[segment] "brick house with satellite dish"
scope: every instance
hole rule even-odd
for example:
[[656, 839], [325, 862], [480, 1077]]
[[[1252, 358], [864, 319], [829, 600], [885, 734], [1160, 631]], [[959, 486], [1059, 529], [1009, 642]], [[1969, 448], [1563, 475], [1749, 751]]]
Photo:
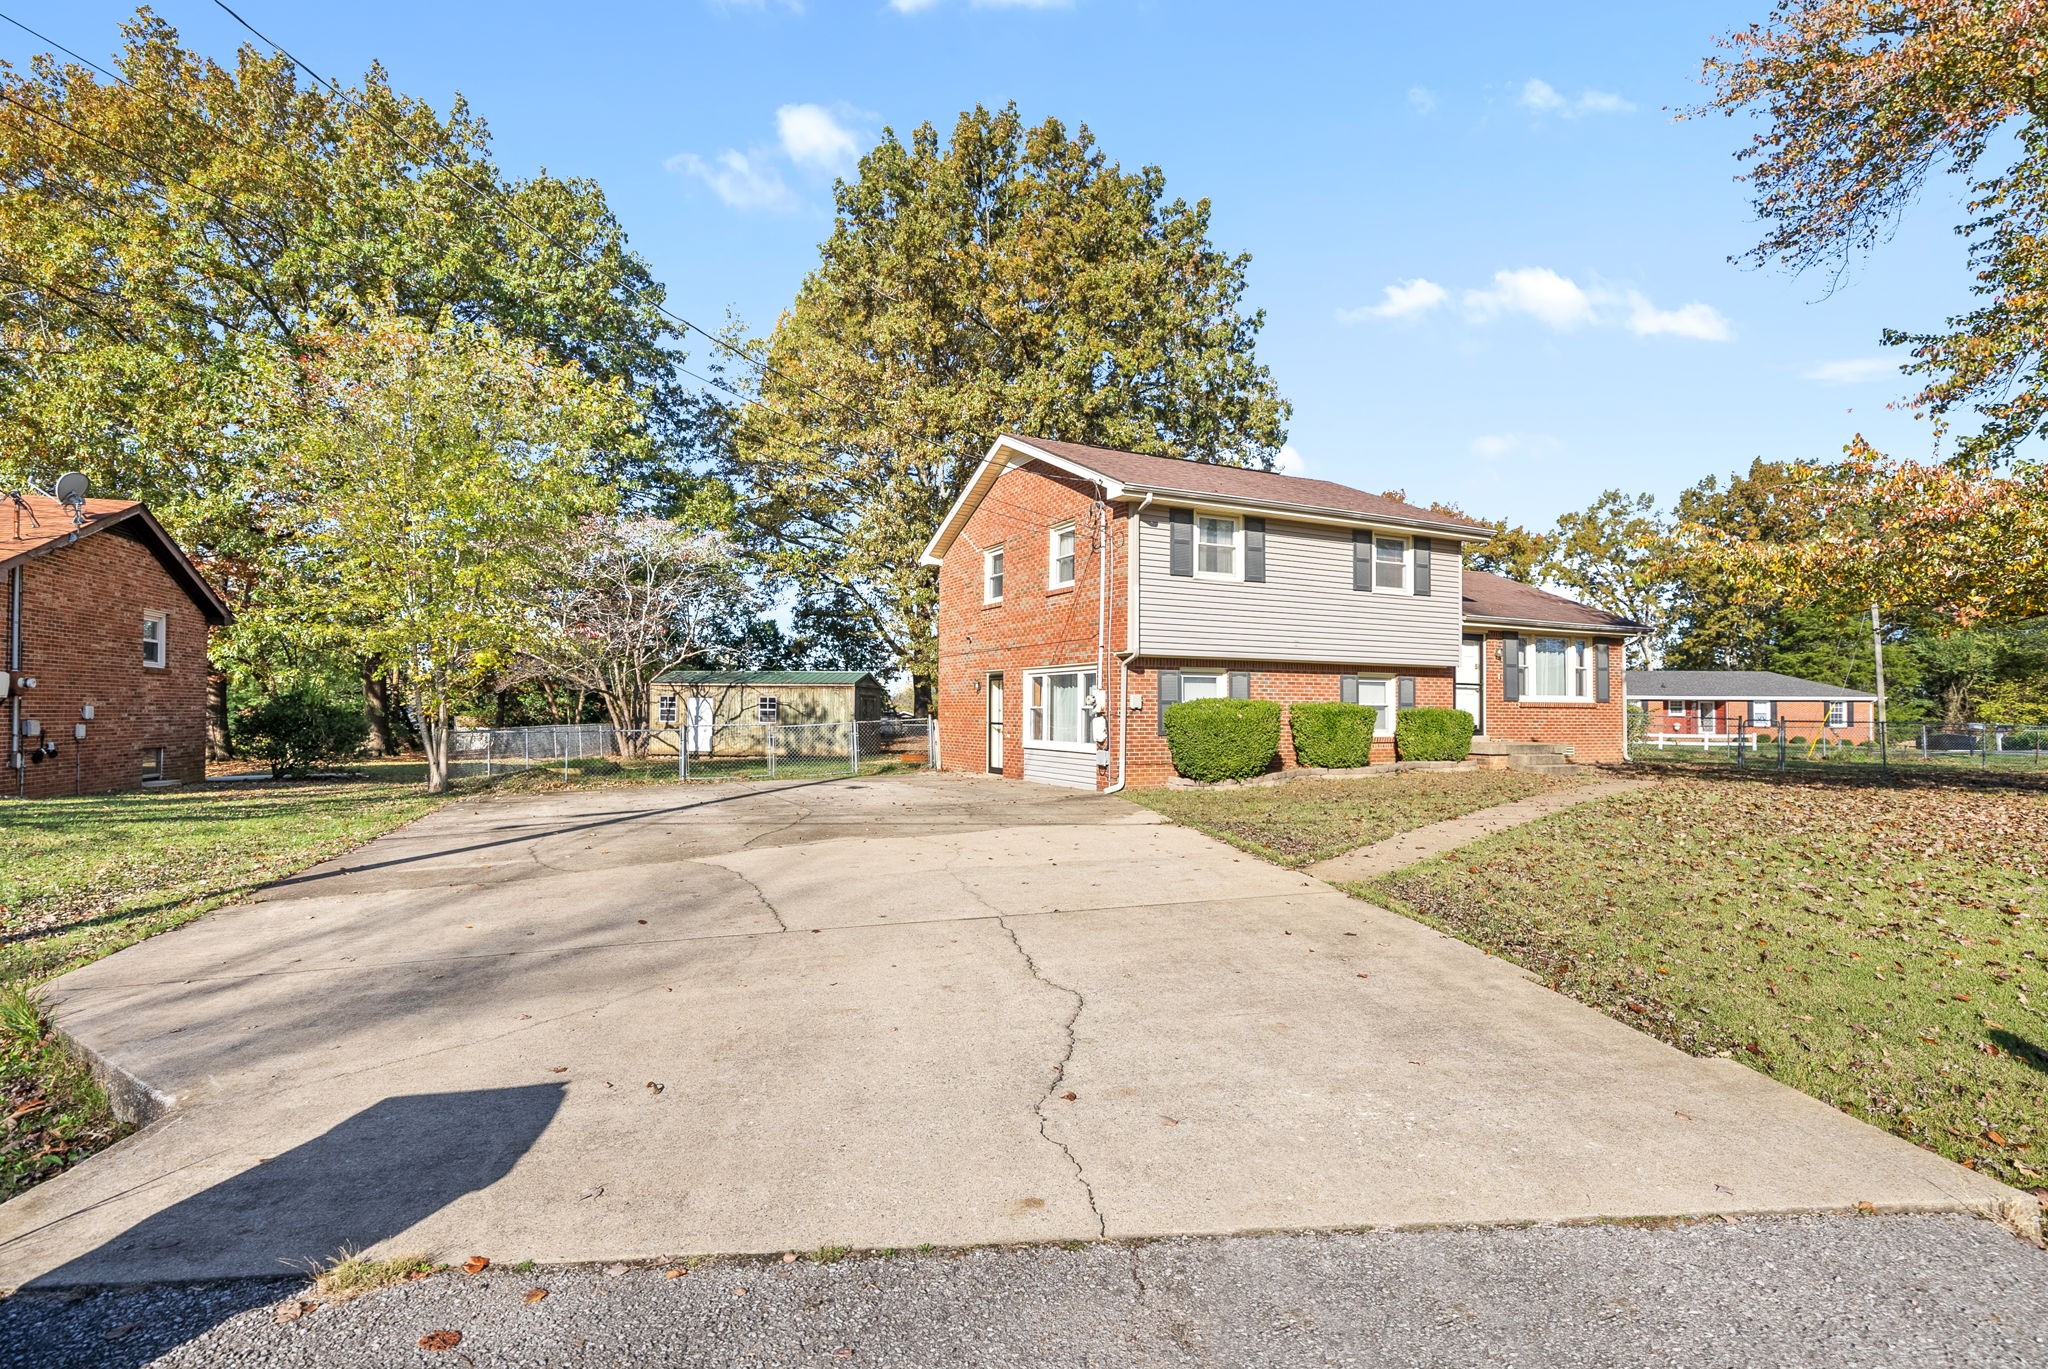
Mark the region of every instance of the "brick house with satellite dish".
[[208, 630], [231, 622], [229, 608], [141, 502], [88, 498], [83, 476], [61, 478], [52, 496], [0, 493], [0, 704], [7, 728], [6, 769], [0, 773], [0, 797], [40, 798], [200, 781], [204, 776], [207, 724]]

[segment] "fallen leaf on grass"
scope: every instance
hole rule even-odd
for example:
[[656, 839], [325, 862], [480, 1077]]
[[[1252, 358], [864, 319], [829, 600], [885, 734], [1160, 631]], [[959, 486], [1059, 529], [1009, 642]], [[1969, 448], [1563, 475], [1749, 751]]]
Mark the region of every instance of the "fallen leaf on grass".
[[474, 1255], [464, 1262], [462, 1267], [465, 1272], [474, 1275], [482, 1272], [489, 1267], [491, 1262], [488, 1257], [480, 1255]]
[[534, 1287], [523, 1296], [523, 1303], [532, 1304], [544, 1299], [550, 1294], [546, 1288]]
[[420, 1348], [437, 1352], [451, 1350], [461, 1343], [462, 1332], [450, 1329], [432, 1331], [420, 1338], [417, 1343]]

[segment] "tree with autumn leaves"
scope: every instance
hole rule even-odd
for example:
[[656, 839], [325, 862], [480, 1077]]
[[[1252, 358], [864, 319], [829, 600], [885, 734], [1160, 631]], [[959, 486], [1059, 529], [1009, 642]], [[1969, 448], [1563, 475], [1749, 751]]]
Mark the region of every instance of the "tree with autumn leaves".
[[1978, 305], [1935, 328], [1887, 330], [1883, 342], [1907, 349], [1903, 368], [1920, 386], [1908, 401], [1954, 449], [1947, 464], [1894, 459], [1853, 438], [1839, 463], [1812, 468], [1783, 495], [1815, 533], [1796, 542], [1720, 541], [1719, 550], [1755, 584], [1791, 583], [1859, 597], [1892, 613], [1949, 614], [1960, 624], [2048, 615], [2048, 469], [2035, 453], [2048, 428], [2048, 6], [2005, 0], [1783, 0], [1766, 20], [1726, 36], [1705, 69], [1713, 98], [1703, 111], [1760, 116], [1763, 125], [1740, 155], [1765, 232], [1747, 259], [1796, 271], [1837, 266], [1880, 246], [1938, 173], [1959, 181]]

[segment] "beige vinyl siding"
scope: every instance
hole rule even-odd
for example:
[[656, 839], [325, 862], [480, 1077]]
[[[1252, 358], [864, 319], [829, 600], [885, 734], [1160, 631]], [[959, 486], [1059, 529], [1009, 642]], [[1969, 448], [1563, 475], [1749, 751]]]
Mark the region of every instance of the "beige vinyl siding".
[[1169, 511], [1156, 505], [1142, 514], [1137, 561], [1143, 580], [1137, 649], [1146, 656], [1195, 656], [1233, 659], [1455, 667], [1462, 634], [1461, 558], [1455, 541], [1433, 538], [1432, 593], [1427, 597], [1352, 589], [1352, 529], [1266, 519], [1266, 581], [1257, 583], [1171, 575]]
[[1082, 751], [1054, 750], [1031, 746], [1028, 742], [1022, 749], [1024, 779], [1059, 786], [1092, 789], [1096, 787], [1097, 769], [1094, 750]]

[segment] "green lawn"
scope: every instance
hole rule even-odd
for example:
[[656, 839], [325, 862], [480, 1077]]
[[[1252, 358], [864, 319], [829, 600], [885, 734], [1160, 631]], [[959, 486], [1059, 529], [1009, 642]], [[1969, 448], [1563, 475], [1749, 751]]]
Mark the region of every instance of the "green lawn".
[[256, 887], [346, 850], [427, 811], [441, 801], [422, 792], [420, 764], [390, 763], [365, 767], [374, 778], [349, 782], [206, 784], [164, 791], [0, 803], [0, 1099], [0, 1200], [81, 1159], [121, 1133], [89, 1077], [45, 1031], [23, 996], [47, 979], [186, 922]]
[[2023, 1188], [2048, 1187], [2048, 794], [1939, 784], [1882, 786], [1808, 780], [1716, 778], [1695, 771], [1601, 803], [1569, 810], [1353, 890], [1530, 968], [1559, 990], [1695, 1053], [1724, 1053], [1872, 1123]]
[[1299, 781], [1270, 787], [1189, 790], [1161, 789], [1132, 792], [1128, 797], [1169, 817], [1283, 866], [1300, 867], [1408, 830], [1581, 781], [1575, 777], [1555, 779], [1506, 770], [1414, 771], [1364, 779]]

